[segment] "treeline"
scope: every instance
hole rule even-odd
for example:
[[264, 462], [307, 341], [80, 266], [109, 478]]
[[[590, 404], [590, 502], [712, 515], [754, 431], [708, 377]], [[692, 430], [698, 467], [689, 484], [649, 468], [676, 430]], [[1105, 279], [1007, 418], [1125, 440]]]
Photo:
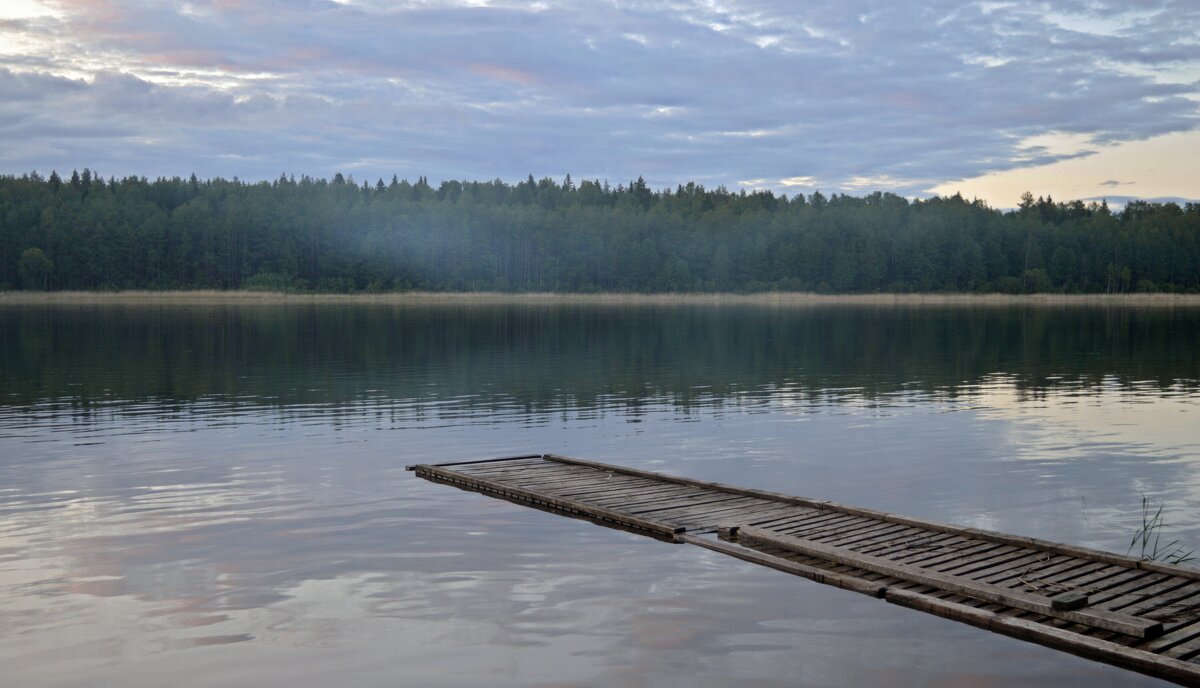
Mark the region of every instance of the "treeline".
[[0, 289], [263, 289], [332, 291], [453, 290], [616, 292], [795, 290], [825, 292], [1200, 292], [1200, 205], [1132, 203], [1116, 213], [1103, 204], [1061, 203], [1025, 194], [1018, 210], [1004, 213], [958, 196], [911, 201], [893, 194], [778, 196], [770, 192], [734, 192], [691, 184], [655, 192], [641, 179], [614, 187], [605, 182], [529, 178], [522, 183], [446, 181], [434, 188], [425, 178], [357, 183], [338, 174], [332, 180], [288, 177], [257, 183], [218, 179], [104, 179], [86, 170], [63, 179], [56, 173], [0, 177]]

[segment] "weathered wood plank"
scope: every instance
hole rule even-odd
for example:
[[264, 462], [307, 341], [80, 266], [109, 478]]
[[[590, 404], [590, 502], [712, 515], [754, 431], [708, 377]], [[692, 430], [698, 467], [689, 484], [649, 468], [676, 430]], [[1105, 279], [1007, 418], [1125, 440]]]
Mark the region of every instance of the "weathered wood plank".
[[1050, 566], [1028, 571], [996, 583], [1004, 587], [1035, 589], [1044, 591], [1072, 589], [1086, 590], [1094, 596], [1093, 600], [1103, 600], [1113, 596], [1104, 594], [1110, 590], [1135, 583], [1141, 585], [1149, 584], [1146, 580], [1153, 573], [1139, 569], [1131, 569], [1102, 562], [1090, 562], [1080, 559], [1072, 559], [1069, 564]]
[[1172, 578], [1163, 574], [1149, 573], [1146, 577], [1132, 580], [1120, 585], [1108, 588], [1093, 594], [1093, 605], [1111, 610], [1115, 604], [1122, 604], [1131, 600], [1136, 601], [1142, 598], [1140, 594], [1142, 590], [1153, 587], [1164, 581]]
[[826, 501], [794, 496], [762, 490], [738, 487], [625, 467], [615, 466], [550, 453], [542, 455], [546, 460], [609, 470], [661, 480], [706, 487], [712, 489], [777, 500], [800, 505], [826, 509], [920, 527], [934, 531], [959, 534], [982, 539], [988, 539], [1012, 545], [1025, 546], [1061, 554], [1067, 554], [1128, 567], [1175, 574], [1200, 580], [1200, 570], [1154, 562], [1150, 562], [1125, 555], [1029, 537], [1002, 533], [983, 529], [959, 527], [925, 519], [903, 516]]
[[784, 504], [787, 509], [782, 515], [768, 521], [761, 521], [756, 525], [772, 530], [781, 525], [785, 525], [805, 515], [806, 511], [812, 510], [804, 507], [799, 507], [795, 504]]
[[1166, 623], [1164, 633], [1158, 638], [1135, 645], [1140, 649], [1154, 653], [1160, 653], [1193, 639], [1200, 639], [1200, 620], [1186, 623]]
[[873, 529], [880, 526], [889, 524], [871, 519], [857, 519], [857, 520], [844, 523], [837, 523], [830, 525], [824, 525], [804, 534], [803, 538], [818, 541], [823, 541], [830, 538], [836, 538], [841, 536], [857, 534], [864, 530]]
[[[537, 470], [529, 473], [522, 472], [510, 475], [504, 474], [498, 475], [489, 473], [483, 474], [463, 472], [464, 474], [511, 484], [527, 486], [532, 489], [557, 489], [564, 490], [574, 487], [590, 490], [594, 490], [606, 484], [604, 477], [599, 474], [542, 475]], [[638, 484], [632, 481], [626, 484], [632, 486]]]
[[935, 567], [940, 572], [961, 577], [968, 577], [973, 572], [999, 565], [1003, 565], [1024, 557], [1029, 552], [1024, 548], [1012, 548], [1007, 551], [997, 550], [956, 562], [952, 561], [942, 562]]
[[758, 564], [803, 577], [822, 583], [855, 591], [875, 597], [882, 597], [886, 587], [852, 576], [841, 574], [766, 554], [708, 537], [701, 537], [684, 533], [676, 537], [679, 541], [695, 545], [749, 562]]
[[917, 558], [909, 558], [889, 557], [888, 559], [902, 564], [920, 567], [945, 573], [952, 569], [971, 567], [976, 570], [998, 564], [1020, 555], [1020, 551], [1008, 546], [985, 542], [972, 547], [962, 549], [950, 548], [946, 551], [931, 557]]
[[539, 475], [537, 470], [529, 474], [520, 474], [513, 476], [505, 476], [485, 475], [484, 477], [552, 489], [569, 489], [573, 487], [585, 487], [593, 490], [601, 488], [606, 485], [623, 484], [630, 486], [648, 483], [639, 479], [627, 479], [619, 477], [610, 477], [598, 472], [581, 473], [558, 475]]
[[617, 510], [634, 513], [644, 510], [701, 503], [707, 497], [703, 495], [683, 494], [658, 497], [635, 498], [629, 501], [614, 501], [594, 502], [586, 495], [581, 495], [575, 498], [592, 503], [596, 503]]
[[769, 523], [765, 523], [760, 525], [774, 529], [785, 528], [804, 519], [808, 518], [813, 514], [817, 513], [817, 510], [806, 507], [802, 507], [794, 505], [787, 505], [791, 507], [791, 512], [787, 515], [774, 520]]
[[951, 542], [936, 549], [924, 552], [910, 553], [901, 552], [885, 558], [901, 563], [929, 568], [938, 568], [949, 562], [956, 565], [965, 563], [980, 558], [988, 558], [1015, 551], [1013, 547], [992, 542], [981, 541], [976, 543], [964, 542]]
[[1036, 570], [1038, 565], [1047, 562], [1050, 554], [1042, 552], [1032, 552], [1016, 559], [995, 563], [982, 569], [978, 569], [966, 574], [959, 574], [975, 580], [981, 580], [985, 578], [1007, 572], [1029, 570]]
[[638, 487], [624, 490], [617, 489], [601, 492], [585, 490], [563, 491], [562, 495], [586, 499], [597, 504], [626, 505], [640, 504], [658, 499], [670, 499], [697, 494], [687, 489], [678, 487], [662, 488]]
[[488, 478], [496, 481], [519, 486], [528, 489], [558, 494], [565, 497], [567, 493], [576, 493], [582, 495], [592, 494], [603, 486], [599, 481], [584, 479], [575, 479], [564, 481], [539, 481], [522, 479]]
[[[579, 494], [589, 494], [595, 498], [600, 499], [623, 494], [652, 494], [656, 493], [671, 494], [697, 493], [702, 492], [699, 488], [686, 486], [656, 483], [635, 478], [633, 479], [618, 479], [622, 482], [613, 482], [607, 481], [602, 484], [594, 484], [590, 486], [581, 486], [568, 489]], [[568, 491], [565, 487], [564, 492]]]
[[867, 527], [858, 529], [851, 533], [846, 533], [831, 535], [820, 540], [829, 544], [840, 546], [849, 546], [869, 541], [876, 542], [882, 537], [896, 538], [913, 531], [910, 527], [893, 524], [876, 522]]
[[785, 523], [780, 523], [778, 528], [796, 527], [801, 525], [814, 519], [834, 515], [842, 515], [837, 512], [832, 512], [817, 508], [802, 506], [793, 504], [792, 506], [797, 510], [797, 517]]
[[901, 543], [912, 538], [913, 534], [905, 526], [900, 530], [876, 531], [872, 533], [863, 533], [856, 537], [844, 538], [835, 538], [822, 540], [826, 543], [858, 551], [862, 549]]
[[1186, 589], [1170, 595], [1148, 599], [1142, 602], [1134, 604], [1123, 610], [1127, 613], [1146, 615], [1151, 618], [1169, 619], [1177, 621], [1193, 620], [1200, 620], [1200, 592], [1195, 592], [1190, 586]]
[[673, 485], [652, 487], [644, 485], [634, 485], [624, 489], [599, 491], [593, 490], [578, 490], [578, 495], [592, 499], [605, 499], [609, 501], [627, 496], [631, 499], [672, 499], [680, 497], [726, 497], [731, 495], [723, 495], [719, 492], [711, 492], [682, 485]]
[[862, 551], [881, 550], [904, 545], [919, 537], [919, 533], [906, 526], [901, 526], [903, 530], [881, 534], [877, 536], [865, 538], [861, 540], [843, 543], [831, 543], [856, 551]]
[[1031, 576], [1043, 576], [1066, 575], [1070, 571], [1081, 566], [1090, 565], [1098, 568], [1110, 566], [1102, 563], [1087, 563], [1081, 564], [1077, 558], [1060, 555], [1047, 555], [1051, 558], [1044, 562], [1039, 560], [1031, 564], [998, 571], [981, 571], [972, 576], [983, 582], [1004, 586], [1028, 584]]
[[551, 497], [489, 480], [473, 477], [438, 467], [426, 465], [418, 465], [415, 469], [416, 473], [438, 477], [444, 480], [458, 481], [484, 488], [506, 496], [513, 496], [536, 502], [543, 502], [559, 508], [595, 516], [623, 524], [641, 528], [651, 531], [669, 535], [674, 535], [683, 531], [680, 527], [597, 507], [581, 502]]
[[557, 466], [546, 461], [546, 465], [518, 466], [514, 467], [502, 466], [486, 466], [480, 469], [469, 468], [458, 472], [475, 476], [508, 481], [532, 481], [542, 483], [565, 482], [575, 480], [586, 480], [591, 482], [620, 481], [628, 483], [654, 484], [643, 478], [572, 466]]
[[760, 515], [775, 516], [786, 513], [794, 507], [784, 504], [765, 502], [761, 502], [741, 505], [733, 502], [715, 506], [713, 512], [707, 513], [708, 517], [721, 518], [728, 514], [744, 514], [748, 517], [759, 517]]
[[1163, 652], [1163, 656], [1189, 661], [1197, 656], [1200, 652], [1200, 638], [1196, 638], [1177, 645]]
[[653, 502], [626, 510], [630, 513], [637, 515], [660, 512], [664, 514], [685, 512], [689, 510], [714, 504], [726, 504], [732, 501], [737, 501], [744, 504], [745, 498], [731, 495], [710, 495], [706, 496], [685, 497], [665, 502]]
[[1140, 616], [1144, 616], [1157, 609], [1167, 609], [1161, 614], [1156, 614], [1147, 618], [1157, 618], [1161, 619], [1165, 616], [1185, 616], [1189, 607], [1194, 607], [1190, 611], [1191, 616], [1200, 616], [1200, 608], [1186, 601], [1193, 599], [1200, 593], [1200, 586], [1190, 581], [1181, 586], [1175, 584], [1179, 579], [1173, 576], [1149, 588], [1146, 588], [1107, 602], [1106, 607], [1124, 613]]
[[692, 495], [674, 493], [645, 495], [637, 494], [622, 497], [617, 495], [601, 498], [597, 498], [588, 493], [575, 493], [571, 494], [562, 494], [562, 496], [618, 510], [627, 510], [646, 505], [651, 505], [659, 501], [679, 499], [695, 499], [696, 497]]
[[764, 541], [780, 547], [792, 548], [811, 556], [824, 557], [866, 570], [918, 581], [934, 587], [1059, 618], [1137, 637], [1152, 637], [1162, 632], [1162, 623], [1113, 612], [1088, 610], [1072, 611], [1055, 609], [1048, 598], [953, 577], [919, 568], [816, 543], [812, 543], [751, 527], [738, 530], [738, 540]]
[[755, 500], [743, 507], [749, 512], [775, 512], [779, 514], [787, 514], [793, 511], [796, 507], [790, 505], [764, 500]]
[[[681, 486], [675, 486], [672, 491], [659, 491], [634, 494], [631, 499], [642, 501], [651, 501], [658, 499], [663, 501], [684, 498], [690, 498], [694, 499], [709, 498], [747, 499], [739, 496], [700, 490]], [[608, 500], [609, 496], [605, 495], [596, 498]], [[620, 495], [613, 494], [610, 498], [617, 499]]]
[[1009, 617], [907, 591], [889, 589], [885, 595], [886, 600], [895, 604], [931, 613], [1017, 638], [1031, 641], [1092, 659], [1096, 659], [1178, 682], [1193, 685], [1200, 680], [1200, 667], [1180, 660], [1158, 656], [1105, 641], [1090, 638], [1019, 618]]
[[863, 553], [892, 558], [903, 556], [929, 553], [941, 550], [953, 544], [962, 544], [969, 543], [969, 540], [958, 535], [944, 533], [928, 532], [913, 538], [875, 547], [867, 547], [855, 550]]
[[[1069, 573], [1065, 572], [1058, 576], [1043, 574], [1048, 568], [1038, 568], [1036, 558], [1031, 566], [1028, 557], [967, 574], [969, 578], [1027, 592], [1044, 595], [1055, 599], [1068, 594], [1078, 594], [1090, 596], [1118, 582], [1113, 580], [1114, 573], [1132, 573], [1136, 575], [1140, 572], [1100, 563], [1089, 564], [1084, 567], [1073, 566]], [[1058, 569], [1063, 563], [1078, 564], [1076, 560], [1061, 562], [1051, 559], [1055, 565], [1049, 569]], [[1032, 556], [1046, 556], [1041, 554]]]
[[[763, 545], [765, 546], [751, 548], [756, 551], [787, 560], [800, 562], [818, 569], [844, 575], [852, 576], [861, 580], [874, 583], [889, 580], [895, 580], [850, 566], [840, 564], [823, 559], [807, 556], [797, 552], [785, 549]], [[731, 527], [726, 527], [719, 530], [727, 533]], [[885, 581], [881, 585], [888, 585]], [[722, 539], [728, 541], [727, 537]]]
[[823, 531], [831, 527], [869, 522], [869, 520], [860, 516], [843, 514], [835, 512], [828, 512], [822, 515], [780, 530], [788, 534], [799, 535], [805, 535]]
[[794, 533], [805, 532], [820, 528], [822, 524], [837, 520], [842, 520], [848, 516], [834, 512], [818, 512], [788, 523], [774, 526], [773, 530], [786, 533]]
[[727, 525], [747, 524], [751, 525], [756, 518], [771, 517], [783, 510], [790, 509], [790, 505], [778, 505], [771, 506], [764, 505], [745, 508], [735, 508], [720, 510], [712, 512], [704, 512], [682, 517], [674, 517], [669, 520], [687, 526], [689, 531], [699, 528], [716, 528]]
[[1064, 561], [1055, 562], [1043, 567], [1037, 567], [1011, 573], [995, 580], [988, 578], [984, 581], [1006, 587], [1017, 587], [1041, 584], [1047, 586], [1069, 585], [1073, 587], [1078, 587], [1076, 579], [1085, 576], [1118, 573], [1141, 573], [1137, 570], [1116, 566], [1102, 562], [1091, 562], [1073, 557], [1063, 557]]
[[706, 505], [701, 505], [693, 507], [680, 507], [669, 511], [653, 512], [654, 517], [680, 524], [691, 524], [695, 527], [706, 525], [718, 525], [714, 522], [733, 513], [737, 514], [747, 507], [742, 505], [723, 503], [714, 503]]
[[[452, 468], [457, 472], [484, 477], [511, 477], [523, 475], [555, 476], [596, 474], [601, 475], [606, 473], [594, 469], [564, 465], [558, 465], [542, 460], [533, 462], [512, 464], [498, 464], [470, 465]], [[620, 476], [630, 480], [646, 480], [632, 476]]]

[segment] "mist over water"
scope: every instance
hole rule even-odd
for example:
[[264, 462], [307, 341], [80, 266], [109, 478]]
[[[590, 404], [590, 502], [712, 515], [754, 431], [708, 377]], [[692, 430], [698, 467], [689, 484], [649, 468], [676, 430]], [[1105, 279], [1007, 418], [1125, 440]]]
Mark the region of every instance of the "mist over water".
[[408, 306], [342, 305], [0, 307], [0, 686], [411, 685], [415, 686], [1154, 685], [1155, 681], [705, 552], [599, 527], [417, 480], [404, 465], [530, 452], [560, 453], [1121, 551], [1141, 522], [1141, 495], [1164, 508], [1171, 535], [1200, 547], [1200, 309], [637, 306]]

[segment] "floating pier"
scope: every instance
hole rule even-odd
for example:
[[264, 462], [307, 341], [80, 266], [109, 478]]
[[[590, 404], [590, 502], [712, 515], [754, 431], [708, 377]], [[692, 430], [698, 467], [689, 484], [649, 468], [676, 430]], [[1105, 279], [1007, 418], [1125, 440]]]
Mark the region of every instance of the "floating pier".
[[1184, 685], [1200, 685], [1200, 571], [1050, 541], [950, 525], [829, 502], [678, 477], [550, 454], [539, 454], [478, 461], [409, 466], [419, 477], [671, 542], [691, 544], [771, 568]]

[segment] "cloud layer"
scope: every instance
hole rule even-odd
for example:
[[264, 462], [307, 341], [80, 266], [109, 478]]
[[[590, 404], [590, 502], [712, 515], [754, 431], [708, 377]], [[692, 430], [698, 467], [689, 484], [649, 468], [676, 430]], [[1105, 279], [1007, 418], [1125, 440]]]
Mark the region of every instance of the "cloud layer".
[[1041, 2], [824, 2], [688, 0], [601, 3], [486, 1], [78, 0], [24, 1], [28, 11], [0, 22], [0, 172], [94, 167], [104, 174], [235, 176], [256, 180], [286, 173], [328, 175], [337, 169], [357, 177], [522, 178], [527, 174], [626, 180], [642, 173], [655, 187], [686, 181], [767, 187], [788, 191], [889, 189], [919, 194], [944, 181], [1082, 155], [1105, 145], [1200, 127], [1200, 6], [1191, 0], [1121, 3], [1106, 0]]

